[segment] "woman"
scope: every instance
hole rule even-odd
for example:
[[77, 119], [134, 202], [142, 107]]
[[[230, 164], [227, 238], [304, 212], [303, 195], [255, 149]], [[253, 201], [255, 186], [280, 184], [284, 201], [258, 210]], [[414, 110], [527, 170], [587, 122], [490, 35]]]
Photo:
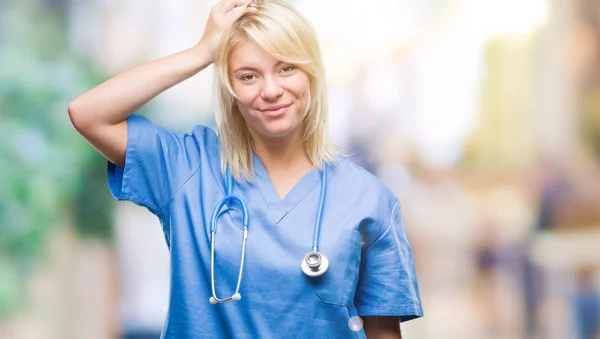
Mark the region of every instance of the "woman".
[[[315, 35], [308, 23], [291, 6], [279, 1], [220, 0], [212, 9], [202, 39], [192, 48], [132, 69], [109, 80], [74, 100], [68, 107], [73, 126], [108, 160], [109, 187], [114, 196], [146, 207], [160, 219], [171, 256], [171, 284], [169, 313], [163, 332], [164, 338], [365, 338], [400, 338], [399, 322], [423, 316], [411, 251], [404, 228], [397, 198], [374, 177], [334, 151], [327, 136], [327, 111], [323, 66]], [[206, 127], [196, 127], [192, 133], [180, 136], [132, 113], [161, 92], [201, 71], [213, 62], [215, 66], [218, 136]], [[244, 205], [247, 210], [247, 233], [242, 224], [245, 218]], [[222, 201], [229, 193], [241, 197]], [[361, 325], [358, 315], [364, 320], [364, 331]], [[239, 273], [243, 262], [243, 278]]]

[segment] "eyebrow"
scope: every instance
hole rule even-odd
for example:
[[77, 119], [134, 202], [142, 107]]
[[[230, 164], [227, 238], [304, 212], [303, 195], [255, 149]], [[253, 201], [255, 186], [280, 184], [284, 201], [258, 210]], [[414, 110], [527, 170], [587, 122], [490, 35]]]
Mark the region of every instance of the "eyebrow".
[[245, 66], [238, 68], [233, 71], [233, 73], [236, 73], [242, 71], [251, 71], [258, 72], [258, 69], [257, 69], [253, 67], [248, 66]]
[[[233, 73], [236, 73], [242, 71], [253, 71], [258, 73], [259, 71], [258, 69], [250, 66], [243, 66], [234, 70]], [[286, 62], [280, 61], [276, 63], [274, 67], [275, 68]]]

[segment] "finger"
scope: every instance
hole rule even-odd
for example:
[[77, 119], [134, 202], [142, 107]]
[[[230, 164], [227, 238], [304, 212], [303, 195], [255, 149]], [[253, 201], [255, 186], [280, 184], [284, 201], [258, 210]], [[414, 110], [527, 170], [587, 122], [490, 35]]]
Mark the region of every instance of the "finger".
[[221, 10], [221, 9], [226, 1], [227, 0], [220, 0], [213, 5], [212, 10], [216, 12]]
[[252, 0], [223, 0], [223, 3], [221, 8], [227, 15], [231, 10], [241, 8], [246, 9], [252, 2]]
[[227, 16], [236, 18], [236, 19], [246, 12], [255, 11], [256, 11], [256, 8], [252, 6], [253, 2], [252, 0], [247, 0], [241, 5], [237, 6], [233, 8], [227, 13], [226, 14]]

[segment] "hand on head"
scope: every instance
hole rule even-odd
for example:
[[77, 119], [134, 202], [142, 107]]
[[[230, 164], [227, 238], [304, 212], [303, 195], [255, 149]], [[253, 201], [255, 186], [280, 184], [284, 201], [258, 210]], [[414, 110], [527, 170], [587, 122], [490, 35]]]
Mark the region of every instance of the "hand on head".
[[212, 8], [203, 34], [198, 44], [208, 48], [212, 63], [215, 60], [223, 35], [240, 16], [247, 12], [256, 10], [255, 3], [259, 0], [219, 0]]

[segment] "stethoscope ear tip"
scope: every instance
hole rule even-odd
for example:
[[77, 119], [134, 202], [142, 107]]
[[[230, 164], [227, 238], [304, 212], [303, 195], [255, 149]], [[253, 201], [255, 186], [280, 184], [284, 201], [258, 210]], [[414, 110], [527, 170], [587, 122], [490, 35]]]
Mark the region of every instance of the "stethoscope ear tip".
[[213, 297], [210, 297], [209, 299], [209, 303], [215, 305], [213, 304], [217, 304], [217, 300]]
[[241, 300], [241, 295], [240, 293], [236, 293], [232, 296], [232, 300], [237, 301]]

